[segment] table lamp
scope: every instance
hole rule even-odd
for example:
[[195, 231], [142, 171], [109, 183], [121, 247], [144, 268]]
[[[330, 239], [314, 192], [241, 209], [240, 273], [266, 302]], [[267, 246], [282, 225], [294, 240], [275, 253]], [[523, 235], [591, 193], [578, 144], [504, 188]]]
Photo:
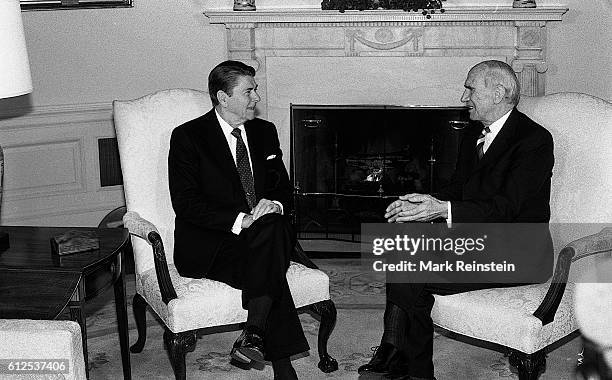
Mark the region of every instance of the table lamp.
[[[23, 95], [29, 93], [33, 90], [22, 20], [20, 4], [19, 0], [0, 0], [0, 50], [2, 57], [0, 60], [0, 99], [13, 97]], [[8, 236], [5, 232], [0, 231], [0, 251], [8, 248], [9, 241]], [[0, 202], [1, 204], [2, 186], [2, 176], [4, 165], [4, 158], [0, 145]]]

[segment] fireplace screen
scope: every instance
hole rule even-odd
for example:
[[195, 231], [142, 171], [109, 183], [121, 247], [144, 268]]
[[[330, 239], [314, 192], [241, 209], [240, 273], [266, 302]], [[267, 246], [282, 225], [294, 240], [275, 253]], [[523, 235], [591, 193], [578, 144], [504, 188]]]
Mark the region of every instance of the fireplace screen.
[[433, 191], [449, 181], [454, 170], [460, 141], [464, 129], [470, 126], [467, 109], [460, 107], [337, 106], [291, 105], [291, 177], [295, 188], [294, 209], [294, 219], [299, 238], [308, 239], [318, 238], [359, 241], [360, 225], [366, 222], [383, 222], [384, 208], [401, 194], [414, 192], [427, 193]]

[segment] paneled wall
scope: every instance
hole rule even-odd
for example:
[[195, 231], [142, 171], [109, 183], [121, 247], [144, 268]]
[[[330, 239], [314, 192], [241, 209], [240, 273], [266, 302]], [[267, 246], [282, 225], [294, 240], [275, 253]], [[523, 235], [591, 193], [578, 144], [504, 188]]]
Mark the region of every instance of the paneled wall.
[[0, 138], [5, 157], [5, 166], [2, 211], [2, 223], [8, 225], [94, 225], [110, 210], [124, 203], [122, 186], [100, 186], [100, 166], [98, 146], [98, 139], [115, 137], [111, 119], [112, 112], [108, 104], [82, 104], [70, 106], [41, 107], [25, 116], [0, 121]]
[[181, 87], [205, 89], [207, 76], [212, 67], [225, 58], [225, 30], [218, 26], [209, 26], [202, 12], [208, 0], [137, 0], [133, 8], [32, 11], [22, 13], [34, 87], [33, 94], [0, 101], [0, 143], [5, 153], [4, 196], [2, 200], [0, 225], [29, 225], [94, 226], [111, 210], [124, 204], [122, 186], [100, 187], [97, 139], [115, 136], [112, 120], [112, 100], [136, 98], [159, 89]]

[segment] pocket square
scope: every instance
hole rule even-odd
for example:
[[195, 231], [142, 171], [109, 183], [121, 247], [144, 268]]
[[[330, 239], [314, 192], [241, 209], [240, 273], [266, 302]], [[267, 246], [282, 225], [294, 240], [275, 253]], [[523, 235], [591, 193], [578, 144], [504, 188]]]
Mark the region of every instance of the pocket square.
[[273, 155], [269, 155], [266, 159], [267, 160], [271, 160], [277, 157], [276, 156], [275, 154], [271, 154]]

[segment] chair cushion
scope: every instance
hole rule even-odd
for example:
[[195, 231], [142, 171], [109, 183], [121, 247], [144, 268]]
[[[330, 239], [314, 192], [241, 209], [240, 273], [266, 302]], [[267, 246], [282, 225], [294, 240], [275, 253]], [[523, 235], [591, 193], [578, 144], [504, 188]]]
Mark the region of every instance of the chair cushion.
[[27, 375], [16, 375], [2, 374], [0, 378], [7, 380], [21, 380], [33, 378], [86, 379], [86, 374], [82, 343], [81, 329], [78, 323], [73, 321], [16, 319], [0, 319], [0, 359], [29, 359], [33, 360], [50, 359], [68, 359], [68, 373], [61, 374], [37, 375], [33, 374]]
[[[178, 332], [208, 327], [238, 323], [246, 321], [247, 313], [241, 306], [241, 291], [223, 283], [207, 279], [194, 279], [180, 276], [175, 266], [170, 263], [169, 268], [170, 276], [178, 297], [165, 305], [161, 299], [155, 270], [151, 269], [137, 276], [137, 292], [143, 296], [171, 331]], [[287, 279], [296, 307], [300, 307], [330, 299], [329, 290], [329, 277], [322, 271], [308, 268], [301, 264], [292, 262], [287, 272]]]
[[568, 283], [563, 297], [555, 316], [554, 321], [544, 326], [540, 320], [533, 316], [533, 312], [538, 308], [549, 287], [550, 283], [504, 288], [487, 289], [444, 296], [435, 296], [435, 301], [432, 313], [434, 324], [450, 331], [474, 338], [495, 343], [515, 349], [527, 354], [531, 354], [568, 335], [578, 328], [572, 308], [574, 284]]

